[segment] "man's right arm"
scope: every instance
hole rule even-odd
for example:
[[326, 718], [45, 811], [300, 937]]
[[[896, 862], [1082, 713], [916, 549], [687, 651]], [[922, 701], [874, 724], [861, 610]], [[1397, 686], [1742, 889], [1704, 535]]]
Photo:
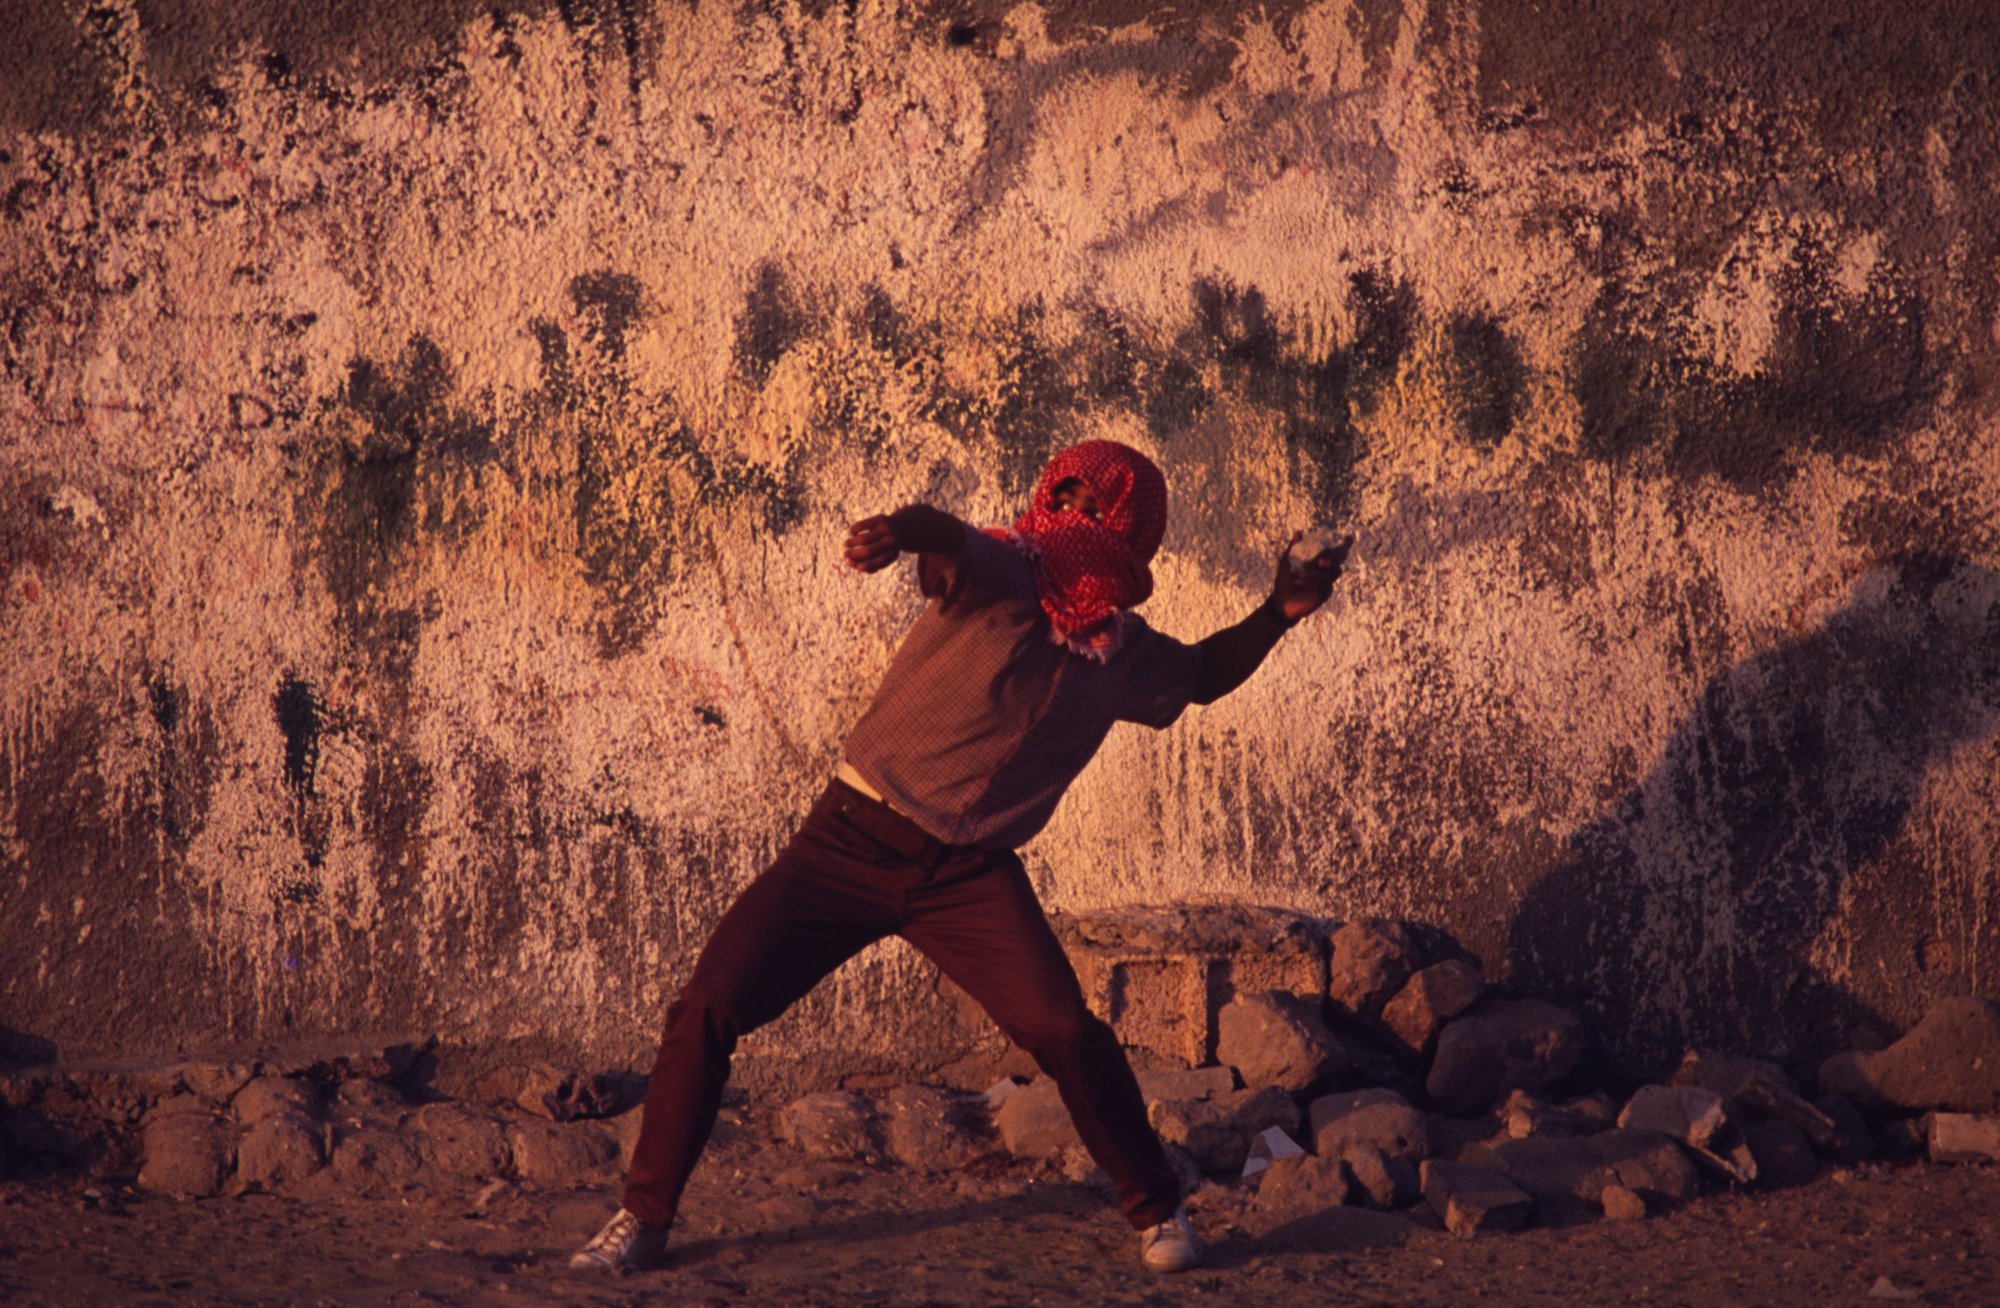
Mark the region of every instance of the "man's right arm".
[[954, 515], [917, 502], [890, 513], [866, 518], [852, 524], [843, 553], [851, 566], [864, 573], [874, 573], [894, 562], [902, 553], [956, 555], [963, 549], [968, 527]]

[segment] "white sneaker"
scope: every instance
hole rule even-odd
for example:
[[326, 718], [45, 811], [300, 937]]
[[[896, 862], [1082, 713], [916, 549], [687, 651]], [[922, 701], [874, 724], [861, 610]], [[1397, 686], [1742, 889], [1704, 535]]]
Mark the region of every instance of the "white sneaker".
[[569, 1260], [569, 1267], [577, 1270], [609, 1272], [624, 1275], [654, 1266], [662, 1260], [669, 1228], [648, 1226], [633, 1214], [621, 1208], [593, 1238]]
[[1204, 1249], [1192, 1226], [1185, 1209], [1181, 1207], [1170, 1219], [1142, 1231], [1140, 1235], [1141, 1257], [1145, 1268], [1157, 1273], [1176, 1273], [1200, 1266], [1204, 1256]]

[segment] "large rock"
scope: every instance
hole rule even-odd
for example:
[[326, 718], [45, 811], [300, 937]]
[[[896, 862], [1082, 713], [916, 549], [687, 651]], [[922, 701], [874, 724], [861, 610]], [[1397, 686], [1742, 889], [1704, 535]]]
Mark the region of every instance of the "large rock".
[[1558, 1105], [1531, 1091], [1517, 1089], [1509, 1093], [1499, 1109], [1499, 1116], [1506, 1134], [1512, 1138], [1571, 1137], [1589, 1135], [1613, 1127], [1619, 1107], [1605, 1095], [1589, 1095]]
[[1607, 1186], [1620, 1183], [1616, 1170], [1581, 1140], [1575, 1138], [1535, 1137], [1505, 1140], [1484, 1150], [1515, 1185], [1540, 1200], [1572, 1199], [1598, 1205]]
[[1447, 1025], [1438, 1037], [1434, 1059], [1426, 1083], [1427, 1094], [1443, 1110], [1457, 1114], [1482, 1110], [1504, 1093], [1515, 1088], [1536, 1089], [1552, 1085], [1572, 1071], [1581, 1053], [1582, 1027], [1576, 1016], [1567, 1010], [1542, 1001], [1486, 999]]
[[871, 1104], [862, 1096], [848, 1092], [826, 1091], [808, 1094], [787, 1105], [778, 1115], [777, 1128], [780, 1138], [804, 1152], [817, 1157], [836, 1159], [859, 1159], [876, 1157], [882, 1150], [880, 1129]]
[[1290, 1133], [1300, 1125], [1297, 1107], [1288, 1094], [1275, 1087], [1261, 1087], [1198, 1100], [1160, 1101], [1150, 1109], [1151, 1122], [1163, 1141], [1184, 1148], [1207, 1173], [1238, 1175], [1249, 1154], [1252, 1138], [1267, 1128], [1278, 1127]]
[[611, 1179], [619, 1157], [619, 1139], [614, 1129], [597, 1121], [576, 1121], [561, 1123], [530, 1119], [507, 1124], [506, 1135], [515, 1173], [519, 1180], [548, 1188], [572, 1187], [586, 1182]]
[[143, 1189], [194, 1199], [219, 1194], [230, 1165], [231, 1147], [228, 1130], [215, 1104], [191, 1095], [164, 1101], [145, 1120], [142, 1135], [142, 1160], [137, 1182]]
[[1699, 1193], [1700, 1175], [1680, 1145], [1668, 1137], [1652, 1131], [1615, 1129], [1586, 1138], [1582, 1143], [1594, 1158], [1611, 1168], [1620, 1184], [1643, 1196], [1649, 1203], [1681, 1203]]
[[994, 1120], [1004, 1147], [1017, 1157], [1034, 1159], [1050, 1157], [1082, 1144], [1053, 1079], [1041, 1078], [1014, 1091], [1001, 1103]]
[[489, 1178], [507, 1175], [512, 1166], [511, 1150], [504, 1126], [492, 1113], [453, 1102], [426, 1104], [413, 1114], [407, 1127], [416, 1139], [419, 1155], [428, 1166], [460, 1178]]
[[229, 1103], [239, 1122], [249, 1124], [275, 1114], [293, 1114], [310, 1120], [318, 1116], [322, 1107], [323, 1093], [318, 1083], [300, 1078], [268, 1075], [249, 1080]]
[[1404, 987], [1421, 963], [1418, 943], [1403, 923], [1373, 918], [1347, 922], [1335, 930], [1329, 940], [1327, 997], [1336, 1012], [1368, 1024], [1378, 1018], [1388, 1000]]
[[1222, 1008], [1218, 1016], [1217, 1056], [1223, 1064], [1235, 1066], [1248, 1086], [1274, 1085], [1297, 1093], [1347, 1064], [1342, 1048], [1319, 1015], [1316, 1004], [1277, 990], [1257, 994], [1243, 995]]
[[958, 1168], [985, 1150], [985, 1141], [974, 1131], [962, 1100], [932, 1087], [912, 1084], [895, 1088], [883, 1099], [881, 1132], [887, 1155], [905, 1166], [934, 1171]]
[[1963, 1112], [2000, 1112], [2000, 1003], [1973, 997], [1942, 999], [1902, 1038], [1882, 1051], [1838, 1053], [1821, 1064], [1817, 1077], [1821, 1093], [1843, 1095], [1866, 1107], [1890, 1107], [1916, 1111], [1932, 1108]]
[[1386, 1157], [1400, 1159], [1414, 1165], [1428, 1155], [1430, 1148], [1427, 1116], [1394, 1091], [1377, 1088], [1315, 1098], [1307, 1110], [1316, 1153], [1336, 1158], [1352, 1145], [1365, 1145], [1380, 1151]]
[[1697, 1086], [1721, 1096], [1733, 1116], [1744, 1120], [1771, 1119], [1787, 1121], [1804, 1133], [1816, 1148], [1831, 1151], [1836, 1145], [1839, 1133], [1835, 1123], [1826, 1113], [1799, 1095], [1797, 1086], [1778, 1064], [1745, 1056], [1689, 1051], [1672, 1077], [1675, 1084]]
[[369, 1196], [381, 1196], [412, 1186], [422, 1178], [424, 1169], [413, 1135], [402, 1130], [373, 1125], [341, 1126], [334, 1131], [333, 1146], [324, 1176], [339, 1186]]
[[317, 1173], [326, 1163], [322, 1129], [298, 1112], [275, 1111], [264, 1114], [246, 1128], [236, 1146], [236, 1168], [232, 1185], [237, 1192], [253, 1190], [277, 1191]]
[[1802, 1128], [1788, 1121], [1772, 1118], [1747, 1122], [1742, 1128], [1745, 1144], [1755, 1164], [1755, 1178], [1765, 1188], [1788, 1188], [1809, 1182], [1817, 1176], [1820, 1169], [1811, 1141]]
[[1445, 1024], [1471, 1007], [1479, 998], [1484, 984], [1479, 968], [1464, 959], [1449, 959], [1418, 970], [1382, 1009], [1381, 1021], [1397, 1051], [1406, 1056], [1419, 1056], [1427, 1052]]
[[1526, 1226], [1532, 1218], [1533, 1199], [1497, 1171], [1464, 1163], [1426, 1160], [1419, 1171], [1423, 1196], [1451, 1233], [1464, 1239], [1485, 1230], [1515, 1230]]
[[1415, 1164], [1404, 1158], [1388, 1156], [1371, 1144], [1358, 1142], [1345, 1145], [1339, 1153], [1340, 1161], [1345, 1164], [1352, 1179], [1354, 1192], [1372, 1207], [1384, 1210], [1404, 1207], [1419, 1197], [1418, 1174]]
[[1301, 1155], [1273, 1161], [1263, 1173], [1256, 1192], [1254, 1207], [1268, 1221], [1284, 1221], [1341, 1206], [1349, 1200], [1351, 1178], [1344, 1164], [1337, 1159]]

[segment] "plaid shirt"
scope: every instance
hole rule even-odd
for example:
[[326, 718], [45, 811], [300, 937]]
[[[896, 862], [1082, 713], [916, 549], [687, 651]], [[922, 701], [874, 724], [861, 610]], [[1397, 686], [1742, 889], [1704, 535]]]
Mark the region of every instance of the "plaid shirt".
[[1050, 623], [1040, 604], [1033, 566], [1015, 547], [981, 532], [969, 530], [959, 555], [919, 555], [919, 584], [930, 602], [901, 644], [870, 707], [847, 740], [846, 761], [881, 797], [941, 842], [990, 848], [1016, 848], [1037, 834], [1116, 720], [1162, 728], [1171, 724], [1193, 698], [1201, 660], [1197, 649], [1156, 632], [1129, 610], [1117, 617], [1129, 626], [1118, 652], [1105, 664], [1068, 651], [1052, 639]]

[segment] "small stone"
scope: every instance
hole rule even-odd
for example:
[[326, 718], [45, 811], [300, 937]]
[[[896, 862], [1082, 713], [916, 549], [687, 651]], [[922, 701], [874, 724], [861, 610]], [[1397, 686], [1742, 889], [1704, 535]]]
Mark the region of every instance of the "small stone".
[[957, 1097], [925, 1085], [905, 1085], [890, 1091], [883, 1101], [882, 1135], [887, 1155], [903, 1165], [929, 1170], [949, 1170], [961, 1166], [984, 1151], [984, 1142], [970, 1127], [966, 1108]]
[[1604, 1188], [1599, 1198], [1606, 1218], [1616, 1221], [1634, 1221], [1646, 1218], [1647, 1208], [1644, 1198], [1635, 1191], [1621, 1184], [1613, 1183]]
[[1350, 1145], [1365, 1144], [1380, 1150], [1385, 1156], [1402, 1159], [1414, 1165], [1430, 1153], [1428, 1118], [1394, 1091], [1377, 1088], [1315, 1098], [1308, 1108], [1315, 1153], [1336, 1158]]
[[1256, 1191], [1254, 1205], [1260, 1214], [1274, 1220], [1287, 1220], [1341, 1206], [1346, 1203], [1351, 1187], [1349, 1174], [1341, 1160], [1309, 1156], [1302, 1152], [1288, 1158], [1272, 1161], [1263, 1173]]
[[1579, 1019], [1568, 1010], [1541, 1001], [1486, 999], [1446, 1025], [1437, 1040], [1434, 1059], [1426, 1083], [1426, 1091], [1439, 1108], [1454, 1114], [1481, 1111], [1507, 1091], [1515, 1088], [1538, 1089], [1557, 1083], [1573, 1069], [1581, 1053], [1582, 1028]]
[[1419, 1169], [1422, 1195], [1452, 1234], [1466, 1239], [1482, 1230], [1518, 1230], [1528, 1225], [1533, 1213], [1533, 1199], [1498, 1172], [1462, 1163], [1426, 1160]]
[[1940, 1111], [1930, 1115], [1928, 1150], [1931, 1160], [1939, 1163], [2000, 1162], [2000, 1113], [1961, 1113]]
[[487, 1178], [505, 1175], [513, 1164], [506, 1132], [501, 1122], [491, 1114], [456, 1102], [425, 1104], [412, 1115], [408, 1128], [416, 1136], [418, 1152], [426, 1164], [452, 1175], [465, 1178]]
[[881, 1153], [880, 1131], [871, 1106], [863, 1097], [849, 1092], [827, 1091], [804, 1095], [781, 1110], [777, 1119], [778, 1137], [811, 1156], [835, 1159], [869, 1159]]
[[322, 1133], [310, 1120], [296, 1112], [269, 1112], [249, 1125], [236, 1146], [236, 1171], [231, 1188], [237, 1192], [252, 1190], [276, 1191], [316, 1173], [326, 1164]]
[[1274, 1085], [1296, 1093], [1346, 1065], [1345, 1053], [1316, 1010], [1316, 1006], [1283, 992], [1271, 991], [1239, 997], [1222, 1008], [1217, 1019], [1217, 1058], [1235, 1067], [1249, 1085]]
[[149, 1115], [142, 1133], [142, 1160], [137, 1183], [145, 1189], [192, 1199], [220, 1193], [229, 1164], [230, 1144], [215, 1105], [189, 1096], [177, 1101], [169, 1101]]
[[1913, 1301], [1921, 1299], [1922, 1295], [1919, 1291], [1899, 1286], [1886, 1275], [1878, 1275], [1867, 1294], [1870, 1298], [1894, 1301]]
[[1421, 963], [1417, 943], [1403, 924], [1379, 919], [1363, 919], [1343, 924], [1331, 935], [1327, 997], [1336, 1012], [1365, 1023], [1379, 1018], [1383, 1005], [1405, 985]]
[[1741, 1127], [1746, 1147], [1755, 1164], [1755, 1177], [1758, 1184], [1766, 1188], [1788, 1188], [1809, 1182], [1819, 1174], [1820, 1166], [1810, 1139], [1802, 1128], [1789, 1121], [1775, 1118], [1748, 1122]]
[[1907, 1156], [1926, 1149], [1928, 1138], [1928, 1115], [1921, 1117], [1897, 1117], [1882, 1123], [1877, 1134], [1877, 1141], [1882, 1152], [1897, 1157]]
[[1164, 1142], [1184, 1148], [1207, 1173], [1239, 1174], [1249, 1154], [1251, 1138], [1273, 1125], [1292, 1132], [1299, 1126], [1298, 1109], [1288, 1094], [1275, 1087], [1262, 1087], [1199, 1100], [1160, 1101], [1149, 1110], [1152, 1124]]
[[253, 1062], [239, 1061], [201, 1062], [185, 1064], [180, 1069], [181, 1080], [190, 1092], [220, 1103], [227, 1103], [236, 1095], [258, 1074], [259, 1065]]
[[1416, 1057], [1428, 1051], [1445, 1024], [1471, 1007], [1479, 999], [1484, 983], [1479, 968], [1462, 959], [1450, 959], [1418, 970], [1383, 1008], [1381, 1021], [1395, 1043], [1398, 1053]]
[[1017, 1157], [1035, 1159], [1051, 1157], [1072, 1146], [1080, 1146], [1081, 1141], [1053, 1080], [1040, 1078], [1010, 1095], [995, 1114], [995, 1124], [1004, 1147]]
[[52, 1072], [45, 1068], [27, 1068], [0, 1072], [0, 1107], [18, 1110], [33, 1106], [48, 1088], [52, 1079]]
[[588, 1120], [563, 1123], [545, 1122], [531, 1119], [507, 1124], [507, 1138], [517, 1178], [523, 1182], [553, 1188], [573, 1186], [593, 1180], [607, 1179], [620, 1154], [616, 1133], [600, 1122]]

